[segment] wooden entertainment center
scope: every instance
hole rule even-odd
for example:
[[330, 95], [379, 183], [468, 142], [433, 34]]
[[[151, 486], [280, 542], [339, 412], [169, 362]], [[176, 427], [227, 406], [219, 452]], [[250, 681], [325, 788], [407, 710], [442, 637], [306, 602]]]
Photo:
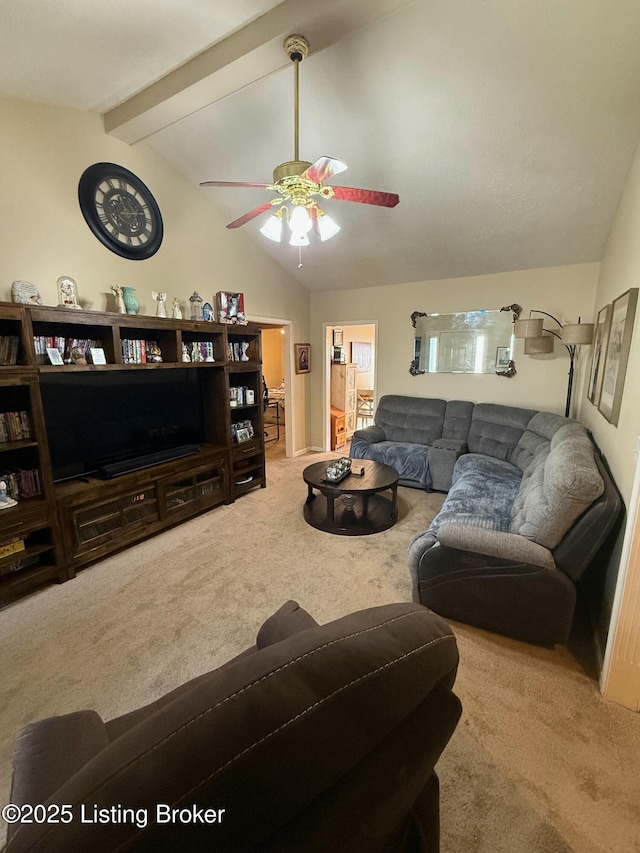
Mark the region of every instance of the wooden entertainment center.
[[[262, 397], [261, 334], [257, 327], [0, 302], [0, 478], [9, 484], [9, 493], [19, 491], [17, 505], [0, 507], [0, 601], [10, 600], [45, 582], [73, 579], [77, 569], [221, 504], [228, 504], [252, 488], [266, 486]], [[127, 407], [126, 382], [135, 375], [137, 381], [145, 381], [138, 371], [173, 371], [165, 377], [180, 382], [185, 370], [197, 372], [197, 391], [204, 441], [183, 450], [190, 455], [149, 463], [150, 456], [138, 460], [141, 467], [102, 479], [92, 473], [62, 482], [54, 482], [49, 442], [52, 426], [47, 420], [42, 391], [51, 373], [77, 377], [79, 387], [88, 373], [120, 373], [111, 379], [124, 381], [122, 407]], [[93, 363], [52, 364], [43, 345], [50, 344], [68, 357], [71, 344], [92, 341]], [[147, 348], [153, 357], [162, 361], [145, 361]]]

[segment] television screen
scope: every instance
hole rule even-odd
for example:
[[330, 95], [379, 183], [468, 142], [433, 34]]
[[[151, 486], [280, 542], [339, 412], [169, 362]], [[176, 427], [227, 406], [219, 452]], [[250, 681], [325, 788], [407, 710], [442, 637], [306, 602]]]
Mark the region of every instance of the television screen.
[[131, 460], [144, 455], [189, 444], [202, 444], [205, 440], [202, 381], [196, 369], [177, 369], [100, 371], [75, 372], [67, 374], [61, 372], [41, 374], [41, 390], [54, 480], [58, 481], [92, 474], [105, 465]]

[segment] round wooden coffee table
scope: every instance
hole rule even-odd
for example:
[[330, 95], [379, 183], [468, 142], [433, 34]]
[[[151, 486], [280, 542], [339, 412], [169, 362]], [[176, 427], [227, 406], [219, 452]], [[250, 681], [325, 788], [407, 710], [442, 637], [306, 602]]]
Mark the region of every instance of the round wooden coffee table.
[[[398, 473], [391, 466], [368, 460], [354, 459], [352, 463], [352, 473], [337, 484], [326, 480], [327, 461], [315, 463], [304, 469], [303, 478], [308, 487], [308, 495], [304, 508], [304, 518], [311, 526], [329, 533], [344, 535], [365, 535], [380, 532], [394, 525], [397, 519], [397, 497]], [[391, 496], [379, 494], [390, 490]], [[359, 473], [363, 468], [364, 474]]]

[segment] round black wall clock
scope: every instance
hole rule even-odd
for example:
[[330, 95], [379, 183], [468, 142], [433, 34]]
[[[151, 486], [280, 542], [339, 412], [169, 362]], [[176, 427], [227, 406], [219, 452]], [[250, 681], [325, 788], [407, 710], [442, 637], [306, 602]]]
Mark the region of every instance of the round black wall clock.
[[95, 235], [109, 250], [127, 259], [138, 260], [149, 258], [158, 251], [163, 239], [163, 223], [159, 207], [149, 189], [135, 174], [123, 167], [112, 163], [96, 163], [85, 170], [80, 179], [78, 189], [79, 204], [85, 220]]

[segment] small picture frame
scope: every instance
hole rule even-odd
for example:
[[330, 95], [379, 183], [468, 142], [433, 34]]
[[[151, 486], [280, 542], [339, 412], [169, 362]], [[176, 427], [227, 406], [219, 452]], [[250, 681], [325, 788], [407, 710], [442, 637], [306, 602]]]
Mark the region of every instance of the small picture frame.
[[202, 307], [203, 315], [203, 319], [206, 321], [213, 321], [214, 317], [213, 312], [213, 308], [209, 302], [205, 302]]
[[218, 323], [231, 324], [236, 324], [247, 325], [244, 303], [244, 293], [238, 292], [218, 291], [215, 299], [218, 318]]
[[55, 365], [63, 365], [64, 363], [62, 355], [57, 348], [47, 348], [46, 350], [49, 360], [50, 364]]
[[295, 370], [297, 374], [302, 374], [309, 373], [311, 369], [311, 348], [309, 343], [294, 343], [295, 353]]
[[343, 329], [333, 329], [333, 347], [341, 347], [344, 345], [343, 338]]
[[496, 354], [495, 365], [496, 369], [504, 369], [508, 368], [511, 360], [511, 348], [508, 346], [498, 346], [496, 349]]
[[106, 358], [105, 354], [104, 349], [95, 347], [91, 347], [89, 351], [91, 363], [95, 365], [102, 365], [106, 364]]
[[240, 428], [236, 430], [236, 438], [238, 443], [242, 443], [251, 440], [251, 436], [252, 437], [248, 428]]

